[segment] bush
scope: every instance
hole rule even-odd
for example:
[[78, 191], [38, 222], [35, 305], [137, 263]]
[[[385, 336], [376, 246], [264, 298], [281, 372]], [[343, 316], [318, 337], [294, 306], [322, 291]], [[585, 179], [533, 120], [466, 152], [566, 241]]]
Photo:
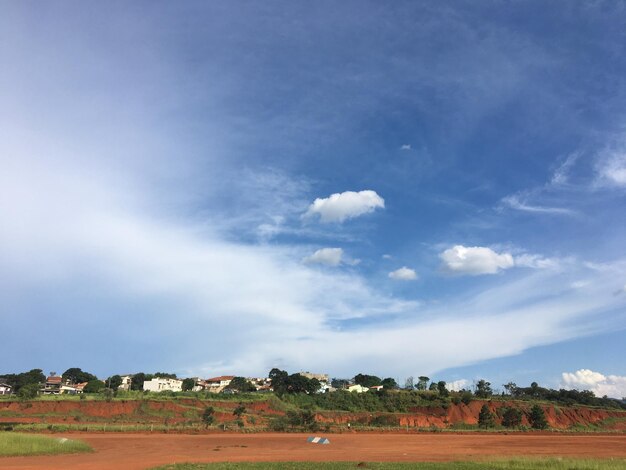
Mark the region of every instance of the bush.
[[531, 410], [529, 418], [529, 421], [533, 429], [546, 429], [548, 426], [544, 410], [538, 405], [534, 405]]
[[28, 400], [36, 398], [39, 392], [39, 385], [35, 383], [30, 383], [23, 386], [18, 390], [17, 394], [20, 399]]
[[489, 408], [487, 404], [484, 404], [481, 409], [479, 415], [478, 419], [478, 423], [479, 427], [485, 428], [493, 427], [495, 423], [494, 417]]

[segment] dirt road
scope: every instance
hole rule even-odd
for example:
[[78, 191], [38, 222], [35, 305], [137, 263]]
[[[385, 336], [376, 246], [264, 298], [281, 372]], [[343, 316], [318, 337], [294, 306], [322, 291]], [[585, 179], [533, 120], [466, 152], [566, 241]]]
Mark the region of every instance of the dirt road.
[[55, 436], [80, 439], [90, 444], [96, 452], [89, 454], [0, 458], [0, 469], [108, 469], [115, 462], [125, 469], [145, 469], [160, 465], [178, 462], [252, 461], [441, 461], [482, 459], [492, 457], [521, 456], [536, 457], [555, 456], [589, 458], [626, 457], [626, 435], [488, 434], [329, 434], [330, 445], [307, 444], [307, 434], [223, 434], [191, 435], [102, 433], [104, 434], [68, 434]]

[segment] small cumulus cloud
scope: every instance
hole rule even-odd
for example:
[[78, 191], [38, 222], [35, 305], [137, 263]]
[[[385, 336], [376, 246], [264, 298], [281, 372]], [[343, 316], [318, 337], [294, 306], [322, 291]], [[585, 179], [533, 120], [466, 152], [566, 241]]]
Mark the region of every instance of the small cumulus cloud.
[[382, 259], [388, 260], [392, 258], [393, 257], [389, 254], [383, 254], [382, 257]]
[[340, 264], [355, 265], [360, 263], [360, 259], [352, 259], [346, 256], [342, 248], [323, 248], [316, 251], [311, 255], [303, 259], [303, 262], [307, 264], [321, 264], [329, 266], [339, 266]]
[[412, 148], [410, 144], [403, 144], [400, 149], [404, 151], [410, 151]]
[[457, 274], [477, 275], [488, 274], [494, 274], [501, 270], [508, 269], [516, 265], [513, 256], [509, 253], [498, 253], [491, 249], [486, 247], [466, 247], [462, 245], [457, 245], [442, 252], [439, 256], [443, 263], [443, 266], [446, 271]]
[[348, 219], [351, 219], [374, 211], [385, 207], [384, 199], [372, 190], [364, 190], [359, 192], [349, 191], [341, 193], [336, 193], [326, 198], [317, 198], [309, 207], [303, 217], [308, 217], [316, 215], [320, 215], [320, 221], [324, 223], [336, 222], [341, 223]]
[[605, 375], [599, 372], [593, 371], [589, 369], [581, 369], [572, 373], [566, 372], [562, 373], [561, 387], [567, 389], [590, 390], [597, 396], [601, 397], [605, 395], [614, 398], [621, 398], [626, 396], [626, 376], [612, 375]]
[[403, 281], [408, 281], [417, 280], [418, 276], [414, 270], [407, 267], [403, 267], [389, 273], [388, 277], [394, 280]]
[[468, 389], [469, 385], [470, 385], [470, 381], [466, 379], [460, 379], [450, 382], [446, 383], [446, 388], [450, 391], [459, 391], [464, 389]]

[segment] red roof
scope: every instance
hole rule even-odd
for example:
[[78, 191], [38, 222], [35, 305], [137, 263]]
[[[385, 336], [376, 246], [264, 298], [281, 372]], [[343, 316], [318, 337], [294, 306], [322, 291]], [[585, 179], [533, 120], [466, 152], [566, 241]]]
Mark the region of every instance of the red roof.
[[223, 381], [232, 380], [236, 377], [234, 376], [220, 376], [218, 377], [217, 377], [206, 379], [206, 382], [219, 382]]
[[51, 376], [46, 379], [46, 382], [52, 384], [61, 384], [62, 382], [62, 377], [60, 376]]

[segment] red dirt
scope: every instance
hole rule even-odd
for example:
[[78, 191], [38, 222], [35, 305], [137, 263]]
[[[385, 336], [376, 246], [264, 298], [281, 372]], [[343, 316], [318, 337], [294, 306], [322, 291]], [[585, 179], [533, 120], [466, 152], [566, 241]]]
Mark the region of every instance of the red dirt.
[[110, 468], [117, 462], [126, 469], [144, 469], [177, 462], [258, 461], [431, 461], [476, 460], [490, 458], [520, 456], [531, 457], [626, 458], [626, 435], [488, 434], [329, 434], [331, 445], [315, 445], [306, 442], [307, 434], [280, 434], [274, 433], [252, 434], [186, 435], [148, 434], [64, 434], [65, 437], [82, 439], [96, 450], [91, 454], [0, 458], [0, 469], [69, 469], [89, 470]]

